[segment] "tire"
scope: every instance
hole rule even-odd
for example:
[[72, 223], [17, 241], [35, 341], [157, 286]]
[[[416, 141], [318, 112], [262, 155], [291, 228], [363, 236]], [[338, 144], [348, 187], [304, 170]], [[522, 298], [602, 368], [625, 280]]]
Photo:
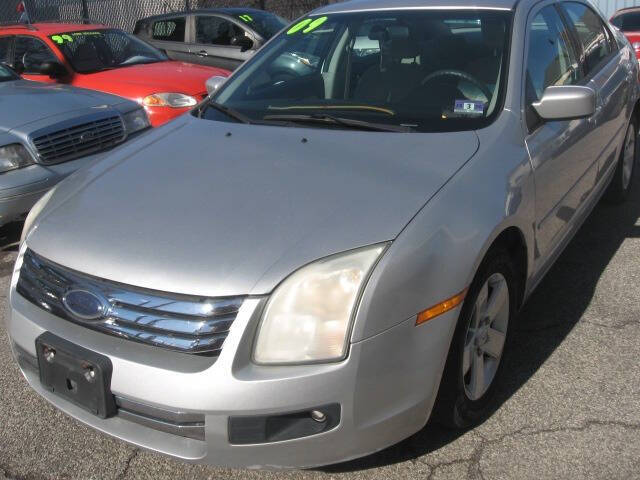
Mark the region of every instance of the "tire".
[[[493, 411], [493, 399], [502, 374], [510, 346], [514, 321], [518, 306], [518, 296], [519, 286], [513, 264], [507, 252], [500, 249], [488, 254], [481, 265], [469, 289], [461, 311], [447, 359], [433, 414], [433, 420], [445, 426], [458, 429], [471, 427], [481, 422]], [[498, 354], [498, 347], [501, 339], [502, 347]], [[493, 318], [484, 313], [494, 314]], [[485, 323], [489, 317], [488, 328]]]
[[636, 119], [632, 119], [628, 126], [620, 155], [613, 178], [603, 198], [605, 202], [612, 204], [620, 204], [628, 199], [632, 187], [636, 161], [638, 128]]

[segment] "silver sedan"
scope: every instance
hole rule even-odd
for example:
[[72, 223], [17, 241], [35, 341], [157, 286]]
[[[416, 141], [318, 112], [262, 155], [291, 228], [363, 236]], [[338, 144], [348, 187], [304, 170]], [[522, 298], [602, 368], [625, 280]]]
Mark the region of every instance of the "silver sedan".
[[28, 218], [11, 285], [8, 330], [16, 358], [32, 388], [60, 409], [95, 428], [145, 448], [195, 462], [250, 467], [309, 467], [358, 457], [393, 444], [421, 429], [430, 418], [459, 429], [473, 426], [491, 413], [501, 378], [509, 372], [508, 353], [518, 311], [598, 201], [624, 202], [632, 185], [638, 123], [638, 64], [630, 44], [584, 1], [483, 0], [479, 2], [359, 0], [327, 6], [293, 22], [228, 79], [208, 82], [213, 95], [188, 114], [117, 150], [106, 159], [71, 176], [37, 204]]
[[145, 112], [134, 102], [115, 96], [67, 86], [51, 85], [23, 80], [8, 67], [0, 63], [0, 226], [25, 216], [38, 199], [60, 181], [81, 167], [99, 158], [101, 153], [120, 144], [138, 132], [150, 126]]

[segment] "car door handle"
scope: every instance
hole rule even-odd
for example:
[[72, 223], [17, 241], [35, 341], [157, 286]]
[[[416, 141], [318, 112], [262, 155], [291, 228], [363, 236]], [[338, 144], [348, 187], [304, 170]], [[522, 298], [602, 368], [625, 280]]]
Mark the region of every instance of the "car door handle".
[[593, 115], [587, 119], [589, 123], [595, 124], [598, 120], [602, 111], [602, 106], [600, 105], [598, 105], [595, 110]]
[[199, 51], [196, 55], [201, 57], [205, 57], [209, 55], [208, 54], [207, 51], [203, 50]]

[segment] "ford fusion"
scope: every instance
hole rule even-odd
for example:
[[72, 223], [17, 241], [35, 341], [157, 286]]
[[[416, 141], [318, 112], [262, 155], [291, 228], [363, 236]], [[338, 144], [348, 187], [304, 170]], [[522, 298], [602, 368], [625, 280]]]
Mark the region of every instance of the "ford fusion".
[[310, 467], [362, 456], [393, 444], [421, 429], [430, 418], [453, 427], [469, 428], [491, 413], [502, 377], [509, 375], [508, 352], [517, 312], [600, 198], [622, 203], [631, 189], [637, 137], [638, 65], [629, 42], [583, 1], [491, 0], [475, 3], [360, 0], [323, 7], [289, 25], [229, 78], [209, 81], [211, 95], [188, 114], [122, 147], [103, 160], [71, 176], [41, 200], [28, 217], [11, 284], [8, 330], [15, 356], [31, 387], [61, 410], [99, 430], [142, 447], [193, 462], [250, 467]]

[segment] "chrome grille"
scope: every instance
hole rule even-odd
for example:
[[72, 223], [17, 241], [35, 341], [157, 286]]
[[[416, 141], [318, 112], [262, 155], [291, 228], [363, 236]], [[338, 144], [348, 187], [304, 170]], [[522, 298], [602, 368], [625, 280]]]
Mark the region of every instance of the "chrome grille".
[[[26, 250], [17, 286], [18, 293], [37, 306], [57, 316], [92, 329], [142, 343], [187, 353], [219, 355], [230, 328], [243, 301], [243, 297], [223, 298], [205, 298], [163, 293], [132, 287], [82, 274], [58, 265], [39, 256], [30, 250]], [[89, 292], [104, 302], [103, 313], [96, 319], [88, 320], [78, 317], [69, 309], [64, 300], [69, 291]]]
[[36, 132], [33, 136], [33, 143], [38, 153], [41, 163], [48, 164], [59, 163], [102, 151], [111, 148], [124, 141], [126, 137], [123, 123], [120, 116], [116, 115], [105, 118], [97, 119], [79, 124], [71, 125], [65, 128], [49, 132]]

